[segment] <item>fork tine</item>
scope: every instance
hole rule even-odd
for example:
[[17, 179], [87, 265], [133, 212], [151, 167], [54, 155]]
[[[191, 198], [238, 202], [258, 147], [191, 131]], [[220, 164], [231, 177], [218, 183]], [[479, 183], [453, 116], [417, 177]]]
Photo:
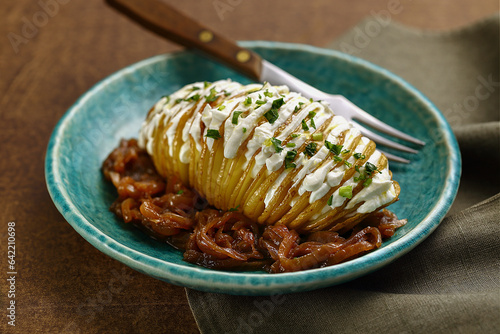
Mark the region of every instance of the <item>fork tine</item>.
[[386, 151], [379, 150], [380, 152], [384, 154], [387, 158], [388, 159], [392, 161], [408, 164], [411, 163], [409, 162], [411, 161], [406, 159], [390, 153], [384, 152]]
[[351, 117], [354, 119], [372, 127], [377, 130], [397, 138], [405, 140], [409, 142], [424, 146], [425, 142], [411, 136], [379, 120], [373, 116], [369, 114], [344, 97], [340, 96], [344, 103], [350, 104], [350, 108], [355, 109], [356, 113]]
[[384, 145], [391, 148], [410, 153], [418, 153], [418, 151], [403, 145], [390, 140], [377, 134], [374, 132], [364, 127], [357, 122], [354, 122], [356, 126], [360, 129], [362, 134], [372, 140], [378, 144]]
[[411, 136], [402, 132], [387, 124], [377, 119], [371, 115], [361, 110], [364, 114], [357, 115], [354, 118], [380, 131], [397, 138], [405, 140], [409, 142], [423, 146], [425, 145], [425, 142]]

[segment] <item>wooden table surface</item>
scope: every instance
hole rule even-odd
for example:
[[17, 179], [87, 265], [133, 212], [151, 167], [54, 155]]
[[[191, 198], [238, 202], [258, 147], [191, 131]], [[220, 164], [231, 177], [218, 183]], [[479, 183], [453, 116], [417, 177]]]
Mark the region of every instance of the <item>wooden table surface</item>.
[[[58, 120], [79, 96], [101, 79], [130, 64], [154, 55], [174, 51], [179, 47], [154, 35], [134, 24], [101, 1], [63, 0], [0, 1], [0, 118], [1, 151], [0, 170], [0, 226], [2, 255], [0, 260], [2, 313], [0, 330], [22, 333], [39, 332], [122, 333], [198, 333], [197, 327], [188, 305], [184, 289], [154, 279], [134, 271], [98, 251], [76, 233], [55, 208], [46, 189], [44, 177], [44, 156], [49, 137]], [[303, 43], [322, 46], [339, 36], [365, 17], [386, 9], [398, 0], [316, 0], [300, 1], [186, 0], [180, 1], [168, 0], [171, 4], [231, 38], [239, 40], [270, 40]], [[461, 1], [400, 0], [400, 13], [391, 17], [396, 21], [415, 27], [436, 30], [456, 28], [497, 12], [499, 0]], [[16, 327], [7, 325], [8, 287], [7, 227], [9, 222], [15, 222], [16, 262]]]

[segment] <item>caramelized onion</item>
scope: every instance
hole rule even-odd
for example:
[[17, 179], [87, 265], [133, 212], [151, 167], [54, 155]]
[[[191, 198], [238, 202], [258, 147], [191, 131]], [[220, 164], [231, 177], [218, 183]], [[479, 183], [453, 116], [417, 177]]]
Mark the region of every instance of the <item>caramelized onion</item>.
[[264, 270], [274, 273], [289, 272], [333, 265], [362, 255], [381, 246], [382, 239], [393, 235], [396, 229], [404, 225], [407, 220], [398, 220], [395, 214], [385, 209], [372, 214], [354, 229], [348, 238], [331, 231], [318, 231], [304, 237], [284, 225], [262, 227], [239, 212], [224, 212], [207, 206], [207, 202], [194, 191], [184, 186], [173, 176], [166, 183], [157, 173], [149, 156], [145, 150], [139, 148], [135, 139], [121, 141], [120, 146], [113, 151], [104, 162], [102, 168], [103, 174], [117, 189], [118, 197], [109, 209], [126, 223], [132, 223], [142, 228], [153, 237], [167, 242], [175, 247], [184, 251], [184, 260], [207, 268], [241, 270]]

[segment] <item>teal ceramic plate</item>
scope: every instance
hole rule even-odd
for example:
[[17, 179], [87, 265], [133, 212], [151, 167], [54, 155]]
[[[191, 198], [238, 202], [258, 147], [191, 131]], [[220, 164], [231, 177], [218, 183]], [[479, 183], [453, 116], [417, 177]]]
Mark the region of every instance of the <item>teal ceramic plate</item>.
[[458, 146], [449, 126], [439, 111], [413, 87], [389, 72], [365, 61], [334, 51], [302, 45], [268, 42], [247, 42], [242, 44], [252, 49], [267, 59], [309, 83], [327, 92], [342, 94], [383, 121], [425, 141], [427, 145], [416, 155], [403, 155], [413, 161], [408, 165], [392, 163], [391, 168], [402, 189], [400, 201], [390, 207], [400, 218], [407, 218], [409, 222], [379, 249], [360, 258], [335, 266], [294, 273], [270, 274], [259, 272], [239, 272], [217, 271], [195, 266], [182, 261], [182, 254], [165, 244], [153, 240], [132, 226], [121, 223], [108, 209], [115, 197], [115, 190], [102, 177], [99, 166], [121, 138], [137, 137], [139, 128], [148, 110], [161, 96], [172, 93], [188, 83], [229, 78], [248, 84], [248, 79], [223, 66], [190, 52], [182, 52], [153, 57], [123, 69], [100, 82], [78, 100], [61, 119], [54, 131], [48, 146], [45, 169], [47, 186], [56, 206], [74, 229], [99, 250], [138, 271], [167, 282], [205, 291], [246, 295], [285, 293], [315, 289], [345, 282], [381, 268], [408, 252], [428, 236], [440, 223], [455, 197], [458, 186], [461, 167]]

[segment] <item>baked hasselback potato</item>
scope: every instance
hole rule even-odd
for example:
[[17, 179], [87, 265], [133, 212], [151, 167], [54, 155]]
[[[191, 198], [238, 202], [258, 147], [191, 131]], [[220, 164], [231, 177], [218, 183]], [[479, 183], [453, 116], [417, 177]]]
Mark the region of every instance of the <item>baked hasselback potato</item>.
[[400, 190], [399, 183], [393, 181], [386, 156], [376, 150], [375, 143], [361, 135], [360, 131], [321, 101], [310, 101], [299, 94], [289, 91], [287, 87], [257, 84], [243, 85], [226, 79], [212, 83], [201, 82], [188, 85], [169, 96], [162, 97], [149, 112], [140, 132], [139, 145], [147, 150], [162, 177], [177, 177], [187, 186], [192, 187], [212, 205], [221, 210], [237, 210], [261, 224], [271, 225], [282, 224], [301, 233], [325, 230], [344, 232], [351, 229], [368, 215], [397, 201]]

